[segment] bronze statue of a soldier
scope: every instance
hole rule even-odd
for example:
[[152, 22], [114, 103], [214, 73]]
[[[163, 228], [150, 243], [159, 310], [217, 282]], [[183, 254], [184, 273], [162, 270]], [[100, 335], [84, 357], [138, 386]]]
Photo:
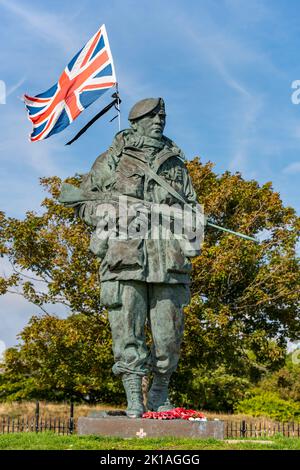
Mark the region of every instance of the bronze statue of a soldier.
[[[189, 289], [191, 266], [190, 258], [199, 254], [200, 245], [195, 249], [175, 237], [147, 237], [128, 236], [124, 239], [108, 236], [97, 236], [97, 228], [91, 238], [90, 248], [100, 260], [101, 304], [107, 308], [112, 333], [114, 360], [113, 373], [121, 375], [127, 398], [127, 416], [133, 418], [142, 416], [144, 409], [142, 391], [142, 378], [150, 373], [154, 375], [148, 398], [148, 409], [154, 411], [165, 411], [173, 408], [168, 395], [169, 380], [178, 363], [184, 326], [183, 309], [190, 301]], [[147, 204], [178, 205], [178, 198], [192, 206], [196, 204], [196, 195], [184, 162], [183, 153], [174, 142], [163, 135], [166, 118], [163, 98], [147, 98], [135, 104], [129, 113], [130, 129], [123, 130], [116, 135], [111, 147], [97, 158], [90, 172], [84, 178], [80, 188], [83, 194], [93, 194], [93, 198], [79, 200], [73, 204], [79, 216], [88, 224], [96, 228], [102, 216], [99, 200], [105, 196], [106, 201], [115, 200], [117, 195], [127, 197], [131, 201], [141, 201]], [[147, 321], [151, 328], [152, 340], [151, 352], [146, 346], [145, 327]], [[142, 218], [141, 213], [131, 217], [130, 221], [139, 224]], [[66, 188], [60, 202], [66, 202], [68, 192]]]

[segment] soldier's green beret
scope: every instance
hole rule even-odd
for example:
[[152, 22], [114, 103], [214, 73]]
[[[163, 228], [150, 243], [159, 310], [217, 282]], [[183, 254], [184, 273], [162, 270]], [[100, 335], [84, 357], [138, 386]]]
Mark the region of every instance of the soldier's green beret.
[[140, 101], [135, 104], [130, 111], [128, 118], [129, 120], [130, 121], [138, 119], [150, 113], [151, 112], [160, 105], [161, 109], [165, 112], [164, 104], [164, 100], [161, 98], [148, 98]]

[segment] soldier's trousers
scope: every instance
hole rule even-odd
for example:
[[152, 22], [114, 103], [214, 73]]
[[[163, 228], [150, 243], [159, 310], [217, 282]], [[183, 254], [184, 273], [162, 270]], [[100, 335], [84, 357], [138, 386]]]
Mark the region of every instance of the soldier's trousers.
[[[106, 281], [101, 283], [101, 304], [106, 306], [108, 310], [113, 342], [113, 348], [115, 363], [113, 367], [114, 374], [134, 373], [142, 376], [151, 371], [169, 375], [176, 369], [179, 358], [184, 325], [183, 312], [183, 307], [189, 303], [190, 297], [189, 286], [184, 284], [147, 283], [139, 281]], [[145, 325], [148, 320], [151, 329], [152, 341], [151, 351], [147, 347], [145, 337]]]

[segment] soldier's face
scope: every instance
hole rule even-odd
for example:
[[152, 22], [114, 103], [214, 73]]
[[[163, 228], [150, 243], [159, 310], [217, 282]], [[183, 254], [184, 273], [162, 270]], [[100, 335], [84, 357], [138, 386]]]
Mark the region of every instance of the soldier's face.
[[162, 137], [165, 125], [166, 116], [163, 110], [155, 110], [147, 115], [133, 122], [132, 126], [136, 131], [140, 135], [158, 139]]

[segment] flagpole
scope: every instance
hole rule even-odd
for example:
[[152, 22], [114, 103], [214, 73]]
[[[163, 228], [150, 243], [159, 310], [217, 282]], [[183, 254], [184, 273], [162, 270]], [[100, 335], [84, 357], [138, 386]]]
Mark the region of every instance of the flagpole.
[[117, 101], [117, 105], [118, 119], [118, 123], [119, 133], [121, 130], [121, 123], [120, 106], [119, 93], [118, 86], [118, 82], [116, 82], [116, 87]]

